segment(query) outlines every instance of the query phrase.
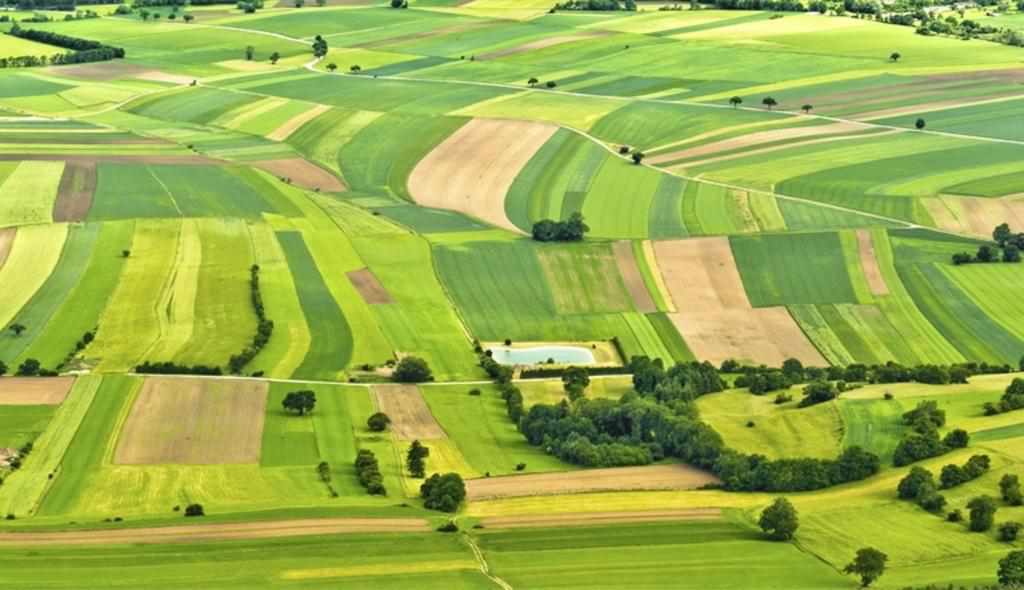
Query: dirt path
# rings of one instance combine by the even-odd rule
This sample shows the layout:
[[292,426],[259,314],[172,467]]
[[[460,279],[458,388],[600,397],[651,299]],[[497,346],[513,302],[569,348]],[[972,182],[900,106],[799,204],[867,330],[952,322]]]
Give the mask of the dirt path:
[[720,481],[710,473],[684,465],[653,465],[649,466],[581,470],[570,472],[544,473],[473,479],[466,482],[468,500],[477,500],[514,497],[569,494],[602,491],[643,490],[683,490],[694,489]]
[[257,539],[329,534],[395,532],[428,532],[430,528],[426,520],[414,518],[326,518],[260,522],[184,525],[132,529],[48,532],[0,533],[0,545],[23,547],[41,545],[90,545],[186,543],[204,541]]
[[638,511],[622,511],[544,515],[530,515],[484,518],[480,522],[488,529],[578,526],[591,526],[609,524],[636,523],[672,521],[715,520],[721,519],[721,510],[717,508],[695,508],[690,509]]
[[446,439],[447,435],[431,413],[419,389],[414,385],[374,385],[372,389],[379,411],[385,413],[391,420],[391,430],[399,440],[427,440]]
[[415,167],[408,180],[409,193],[421,205],[460,212],[513,232],[522,233],[508,218],[505,211],[505,198],[509,188],[520,171],[540,148],[559,128],[555,125],[509,120],[474,119],[462,127],[435,148]]
[[885,295],[889,294],[889,289],[882,274],[876,255],[872,235],[869,230],[863,229],[858,229],[856,233],[858,244],[859,258],[870,289],[871,293],[875,295]]

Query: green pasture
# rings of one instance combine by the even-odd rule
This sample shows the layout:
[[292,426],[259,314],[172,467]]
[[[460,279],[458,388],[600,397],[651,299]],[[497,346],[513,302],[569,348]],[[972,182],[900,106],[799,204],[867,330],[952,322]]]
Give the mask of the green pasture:
[[54,415],[56,407],[48,405],[5,405],[0,407],[0,446],[7,448],[19,448],[26,443],[34,441],[44,430]]
[[753,306],[766,306],[785,304],[830,303],[855,303],[857,299],[843,255],[838,233],[818,233],[814,234],[789,234],[731,238],[730,242],[744,286]]
[[6,326],[15,319],[23,307],[46,281],[59,261],[68,232],[68,226],[63,224],[25,226],[18,229],[7,257],[0,269],[0,283],[9,286],[0,291],[0,325]]

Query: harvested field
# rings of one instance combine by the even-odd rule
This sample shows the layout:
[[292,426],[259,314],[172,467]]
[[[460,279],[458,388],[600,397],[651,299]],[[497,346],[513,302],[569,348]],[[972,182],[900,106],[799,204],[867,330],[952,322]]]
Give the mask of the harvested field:
[[53,218],[54,222],[73,221],[83,221],[90,210],[97,183],[96,161],[81,161],[79,162],[70,162],[65,166],[58,190],[58,195],[54,205]]
[[779,367],[786,358],[797,358],[811,366],[824,366],[826,362],[784,307],[753,308],[748,299],[727,238],[702,238],[654,242],[656,258],[677,313],[668,314],[697,358],[717,364],[727,359],[745,360]]
[[427,520],[415,518],[325,518],[275,521],[173,526],[110,530],[91,530],[67,532],[0,533],[0,545],[21,546],[50,545],[138,544],[188,543],[199,541],[232,540],[274,538],[313,535],[382,532],[425,532],[430,530]]
[[566,473],[546,473],[474,479],[466,482],[467,496],[470,501],[499,498],[626,490],[686,490],[699,488],[707,484],[720,482],[715,476],[707,472],[684,465],[655,465],[649,466],[599,469],[591,469]]
[[329,110],[330,107],[323,105],[317,105],[309,110],[290,119],[273,131],[266,135],[267,139],[278,141],[283,141],[306,123]]
[[121,163],[182,165],[214,165],[223,164],[223,161],[196,155],[115,155],[99,154],[91,155],[69,154],[0,154],[0,161],[64,161],[68,165],[74,164]]
[[72,377],[28,378],[7,377],[9,378],[0,378],[0,405],[58,405],[63,402],[76,379]]
[[2,267],[8,257],[16,235],[17,230],[16,226],[7,228],[0,229],[0,267]]
[[360,294],[366,303],[371,304],[386,304],[395,302],[390,295],[372,272],[367,267],[359,270],[348,272],[347,275],[355,288]]
[[151,68],[118,60],[104,62],[81,64],[52,67],[45,70],[48,74],[52,74],[90,81],[109,81],[121,78],[134,77],[151,72]]
[[337,177],[316,165],[303,158],[287,158],[282,159],[253,162],[253,166],[266,171],[280,178],[287,178],[295,185],[305,189],[314,190],[319,190],[323,192],[342,192],[346,190],[345,186]]
[[690,160],[682,163],[680,167],[691,168],[726,161],[770,153],[807,147],[811,145],[828,144],[844,141],[860,140],[869,135],[874,138],[907,132],[902,129],[893,129],[880,132],[876,129],[864,128],[850,134],[834,135],[779,145],[772,145],[760,148],[726,153],[722,155],[694,161]]
[[618,241],[613,246],[613,251],[620,273],[637,310],[643,313],[657,312],[657,308],[645,283],[634,255],[632,243],[628,241]]
[[399,440],[421,440],[444,439],[448,437],[434,417],[417,387],[413,385],[374,385],[372,389],[378,410],[389,416],[391,420],[391,430]]
[[155,70],[150,70],[134,76],[136,78],[144,80],[169,83],[180,85],[188,85],[192,83],[195,78],[189,76],[177,75]]
[[871,233],[867,230],[861,229],[856,232],[858,244],[859,258],[870,289],[871,293],[875,295],[886,295],[890,292],[883,276],[875,254],[875,250]]
[[488,53],[477,55],[475,59],[482,60],[495,59],[534,51],[581,40],[594,37],[605,36],[612,33],[605,31],[591,31],[565,35],[556,35],[508,48],[503,49]]
[[147,378],[134,404],[122,430],[115,455],[115,464],[223,464],[259,462],[268,385],[264,382],[183,378]]
[[672,161],[690,159],[717,153],[741,149],[768,143],[807,137],[818,137],[858,131],[866,129],[864,125],[847,122],[840,122],[819,126],[784,128],[757,132],[686,149],[665,153],[648,159],[651,164],[657,164]]
[[940,229],[967,234],[986,239],[990,238],[992,228],[1004,222],[1015,228],[1024,226],[1024,201],[1013,198],[987,198],[945,195],[939,197],[923,199],[924,205]]
[[531,528],[574,526],[589,526],[632,523],[661,522],[705,520],[720,520],[722,511],[717,508],[694,508],[692,509],[636,511],[619,511],[546,515],[528,515],[484,518],[480,522],[488,529]]
[[553,125],[519,121],[474,119],[459,129],[429,153],[414,169],[408,180],[409,192],[418,203],[425,206],[458,211],[516,233],[522,233],[508,218],[505,211],[505,196],[510,186],[520,171],[536,152],[559,129]]
[[1009,94],[1004,94],[973,100],[953,99],[885,109],[862,113],[854,116],[856,120],[869,121],[907,115],[915,115],[942,110],[982,105],[1021,99],[1019,92],[1014,91]]

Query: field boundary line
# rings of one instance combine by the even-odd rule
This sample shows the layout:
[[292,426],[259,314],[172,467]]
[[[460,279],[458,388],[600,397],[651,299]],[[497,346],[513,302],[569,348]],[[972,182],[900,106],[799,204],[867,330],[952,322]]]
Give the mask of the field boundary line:
[[491,572],[488,564],[484,555],[470,534],[463,532],[463,538],[473,553],[476,560],[479,565],[480,572],[497,585],[504,590],[513,590],[513,587],[501,578]]

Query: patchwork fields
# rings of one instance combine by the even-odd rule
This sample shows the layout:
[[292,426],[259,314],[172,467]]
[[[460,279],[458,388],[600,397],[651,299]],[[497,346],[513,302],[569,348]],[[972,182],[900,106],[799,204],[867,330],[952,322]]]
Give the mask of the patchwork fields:
[[[944,518],[977,495],[1000,497],[999,479],[1024,473],[1024,423],[1002,396],[1024,361],[1024,270],[1012,251],[1024,230],[1024,142],[1021,49],[986,33],[963,39],[868,18],[641,2],[637,10],[579,10],[534,0],[411,0],[401,9],[359,0],[258,5],[94,6],[96,17],[74,16],[37,2],[36,11],[7,9],[0,31],[0,510],[0,567],[13,587],[77,588],[85,581],[130,587],[616,588],[628,579],[635,587],[853,589],[858,581],[843,569],[859,548],[874,547],[889,555],[880,588],[993,585],[999,560],[1022,545]],[[918,425],[902,416],[925,401],[946,413],[937,436],[962,429],[970,443],[913,463],[935,473],[983,452],[991,466],[978,478],[942,491],[946,510],[935,515],[897,497],[900,446]],[[9,35],[14,25],[125,49],[124,59],[21,67],[18,56],[53,56],[74,50]],[[971,378],[954,384],[888,383],[863,366],[965,366]],[[793,358],[805,380],[828,380],[839,388],[834,399],[808,406],[799,379],[754,396],[753,372],[790,377]],[[767,541],[757,518],[780,495],[800,512],[792,542]],[[935,14],[1019,32],[1024,18],[1016,7],[963,15],[936,5]],[[447,512],[426,498],[434,474],[458,474],[467,494]],[[879,464],[863,477],[839,479],[852,448],[872,453]],[[538,347],[541,361],[495,370],[499,345],[511,356]],[[764,463],[790,474],[782,486],[762,470],[739,485],[737,471]],[[1024,509],[1000,498],[996,523],[1024,521]],[[808,465],[820,466],[813,486],[792,484]],[[584,384],[566,367],[594,363]],[[420,358],[431,374],[402,376]],[[723,384],[706,387],[712,364]],[[408,457],[422,448],[423,473]]]

